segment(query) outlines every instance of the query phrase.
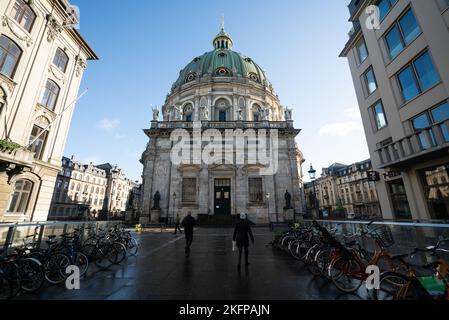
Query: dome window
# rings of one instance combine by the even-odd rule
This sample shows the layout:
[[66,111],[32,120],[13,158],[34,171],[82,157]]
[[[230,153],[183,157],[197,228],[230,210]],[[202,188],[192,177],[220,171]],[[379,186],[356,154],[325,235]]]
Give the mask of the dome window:
[[244,59],[246,62],[251,63],[252,61],[252,59],[248,57]]
[[253,73],[250,73],[249,76],[250,79],[257,82],[260,82],[259,77],[258,78],[257,74]]
[[218,68],[216,71],[216,75],[221,76],[229,76],[230,73],[229,72],[226,68],[222,67]]
[[196,74],[194,73],[189,73],[186,78],[185,83],[191,82],[195,80],[196,78]]
[[226,53],[224,52],[220,52],[219,55],[221,57],[226,57]]
[[196,59],[195,57],[193,61],[195,62],[195,63],[199,61],[200,61],[200,57],[196,57]]

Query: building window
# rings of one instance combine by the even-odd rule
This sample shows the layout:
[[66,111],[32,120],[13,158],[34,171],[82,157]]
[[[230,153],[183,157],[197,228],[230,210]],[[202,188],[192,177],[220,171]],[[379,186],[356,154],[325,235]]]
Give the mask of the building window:
[[377,90],[377,84],[373,69],[371,67],[364,73],[363,77],[365,82],[366,88],[368,95],[370,95]]
[[386,34],[385,38],[390,55],[391,59],[395,58],[401,53],[403,49],[413,41],[421,34],[421,30],[411,9],[409,9],[393,26],[390,31]]
[[405,188],[403,181],[401,179],[396,181],[388,183],[389,187],[390,195],[395,216],[396,219],[412,219],[411,211],[409,205]]
[[429,89],[440,81],[440,80],[428,51],[427,51],[420,56],[402,70],[397,76],[401,89],[404,101],[407,102],[411,100],[423,92]]
[[387,125],[387,121],[384,110],[383,105],[381,101],[380,101],[374,105],[371,109],[374,117],[376,129],[379,130],[386,127]]
[[18,180],[15,184],[13,193],[12,193],[9,206],[8,212],[11,213],[23,214],[26,212],[29,202],[33,186],[32,182],[28,180]]
[[263,182],[262,178],[250,178],[248,179],[249,191],[249,201],[252,203],[262,203],[264,202],[263,195]]
[[392,8],[397,2],[399,0],[379,0],[376,2],[376,6],[378,6],[380,13],[380,21],[382,21],[388,14]]
[[54,111],[58,97],[60,89],[58,85],[54,82],[51,80],[47,80],[47,81],[43,95],[41,102],[41,105],[45,106],[51,110]]
[[28,4],[27,4],[22,0],[16,0],[16,1],[12,10],[12,15],[17,22],[26,30],[30,32],[33,26],[36,16],[35,14]]
[[368,55],[368,51],[364,39],[362,38],[356,46],[360,64],[364,62],[367,59]]
[[189,203],[195,203],[196,201],[196,189],[197,191],[196,182],[196,178],[183,178],[182,183],[182,202]]
[[449,183],[448,185],[449,177],[449,164],[445,164],[440,166],[426,169],[421,172],[421,175],[423,182],[427,202],[432,219],[449,219]]
[[22,50],[11,40],[5,36],[0,36],[0,73],[8,77],[9,78],[13,78],[16,69],[22,53]]
[[36,125],[34,125],[31,133],[29,141],[30,145],[28,149],[32,152],[35,152],[35,159],[43,160],[42,159],[43,153],[46,143],[48,135],[48,131]]
[[62,49],[58,48],[56,51],[53,61],[53,64],[59,69],[63,72],[65,73],[67,68],[68,62],[69,59],[67,55]]
[[226,110],[220,110],[219,113],[219,122],[226,122],[227,120],[227,114]]
[[420,115],[412,120],[412,127],[418,134],[421,149],[426,150],[433,146],[437,145],[434,134],[432,130],[428,130],[431,141],[427,141],[426,136],[423,131],[429,129],[433,126],[438,125],[441,130],[441,133],[444,139],[444,142],[449,142],[449,133],[447,128],[444,123],[449,119],[449,104],[446,102]]

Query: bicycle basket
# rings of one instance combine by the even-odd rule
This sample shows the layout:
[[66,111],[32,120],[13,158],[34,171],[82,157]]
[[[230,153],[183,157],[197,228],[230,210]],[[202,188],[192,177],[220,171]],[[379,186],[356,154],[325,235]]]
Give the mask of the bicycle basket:
[[395,243],[393,235],[391,230],[388,226],[384,225],[381,226],[371,231],[371,234],[376,241],[378,242],[381,247],[386,248],[393,246]]

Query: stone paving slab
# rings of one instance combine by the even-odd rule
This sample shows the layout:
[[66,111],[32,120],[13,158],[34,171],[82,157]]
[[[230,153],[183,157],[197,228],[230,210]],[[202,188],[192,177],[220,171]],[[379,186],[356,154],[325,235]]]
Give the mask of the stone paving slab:
[[357,300],[366,298],[366,290],[362,287],[358,294],[349,295],[340,293],[329,281],[312,276],[304,265],[285,254],[272,249],[268,244],[274,237],[268,229],[254,228],[256,243],[250,249],[250,267],[239,270],[237,266],[237,252],[232,252],[232,229],[196,229],[191,255],[184,255],[184,239],[182,235],[175,236],[171,233],[144,233],[136,236],[140,244],[139,255],[128,259],[123,265],[114,267],[106,271],[95,271],[91,269],[81,283],[81,289],[77,291],[68,291],[58,286],[47,288],[37,295],[25,295],[19,299],[74,300],[80,299],[97,300],[207,300],[211,299],[224,300],[240,299],[251,300]]

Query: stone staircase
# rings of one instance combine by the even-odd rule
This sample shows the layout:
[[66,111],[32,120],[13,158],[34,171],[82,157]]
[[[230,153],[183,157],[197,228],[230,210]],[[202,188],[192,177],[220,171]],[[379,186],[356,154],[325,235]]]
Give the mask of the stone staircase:
[[225,215],[200,215],[198,216],[197,225],[200,227],[227,227],[229,228],[234,227],[239,216]]

